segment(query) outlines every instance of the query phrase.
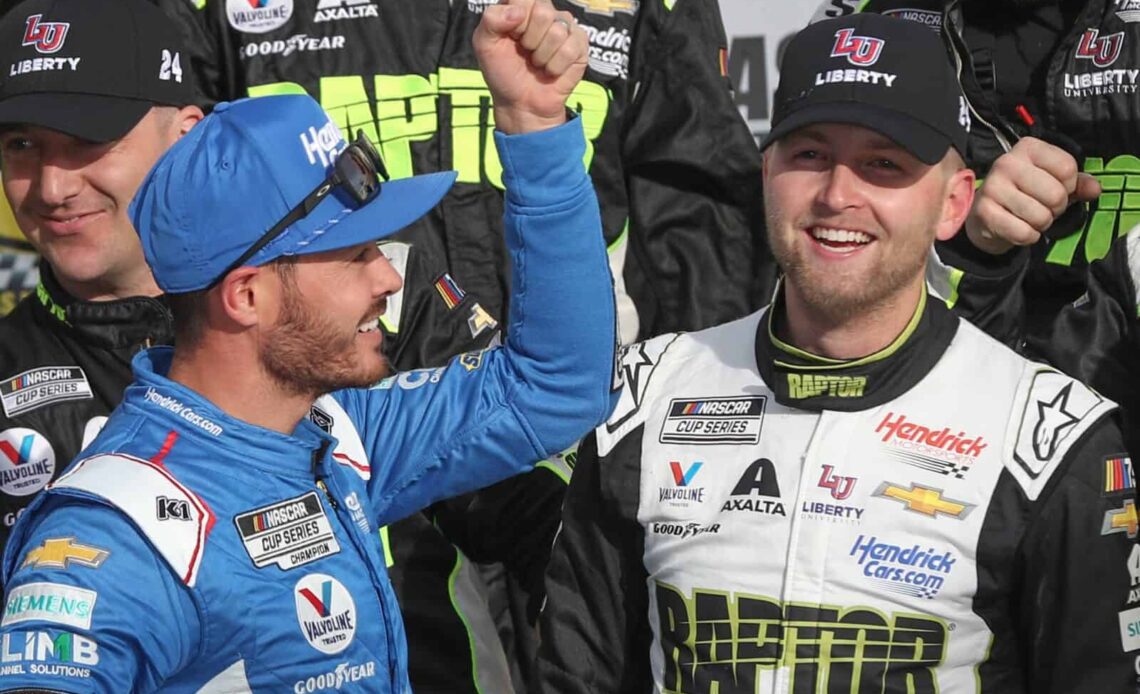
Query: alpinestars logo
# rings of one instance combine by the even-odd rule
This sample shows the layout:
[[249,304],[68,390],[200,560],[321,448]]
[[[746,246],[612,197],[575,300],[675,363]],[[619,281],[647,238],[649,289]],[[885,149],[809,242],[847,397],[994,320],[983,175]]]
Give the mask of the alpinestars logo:
[[1067,430],[1078,422],[1079,418],[1066,410],[1072,386],[1071,383],[1064,388],[1048,404],[1040,400],[1037,404],[1039,417],[1034,430],[1033,443],[1034,451],[1039,460],[1047,460],[1052,456]]
[[26,28],[21,46],[34,46],[37,52],[44,54],[53,54],[57,52],[63,47],[70,24],[66,22],[40,22],[42,14],[35,14],[26,18]]
[[862,67],[873,65],[879,58],[885,42],[881,39],[863,36],[854,36],[854,30],[848,28],[836,31],[836,41],[831,53],[831,57],[845,57],[851,64]]
[[1093,64],[1100,68],[1105,68],[1113,64],[1119,56],[1121,51],[1124,35],[1123,31],[1101,37],[1098,29],[1088,29],[1081,37],[1075,56],[1078,59],[1085,59],[1092,60]]

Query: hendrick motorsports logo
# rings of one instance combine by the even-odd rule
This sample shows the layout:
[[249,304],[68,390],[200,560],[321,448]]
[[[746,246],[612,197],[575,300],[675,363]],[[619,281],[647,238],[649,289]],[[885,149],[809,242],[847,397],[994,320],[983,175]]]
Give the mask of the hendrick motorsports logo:
[[346,588],[335,578],[322,574],[311,574],[300,579],[294,589],[298,622],[304,637],[313,648],[325,654],[336,654],[346,649],[353,640],[356,629],[356,613],[354,601]]

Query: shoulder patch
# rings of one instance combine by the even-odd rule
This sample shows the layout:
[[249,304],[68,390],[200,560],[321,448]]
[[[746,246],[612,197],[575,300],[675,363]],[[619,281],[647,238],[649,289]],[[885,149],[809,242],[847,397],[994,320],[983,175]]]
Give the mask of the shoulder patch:
[[670,333],[623,348],[620,359],[620,373],[624,386],[621,391],[618,402],[609,420],[599,429],[599,433],[604,432],[610,444],[605,446],[599,436],[599,449],[607,448],[636,426],[642,403],[658,364],[664,354],[680,335],[676,333]]
[[69,401],[89,399],[93,397],[91,388],[83,369],[78,366],[45,366],[29,370],[6,379],[0,383],[0,405],[8,419],[51,404]]
[[1033,374],[1027,389],[1023,384],[1022,411],[1013,431],[1013,474],[1018,477],[1030,498],[1035,498],[1048,479],[1049,473],[1087,429],[1115,406],[1094,391],[1064,374],[1041,368]]
[[215,522],[215,517],[205,502],[178,481],[160,464],[120,454],[103,454],[84,459],[47,488],[54,491],[74,490],[97,496],[126,514],[147,538],[187,586],[194,588],[206,540]]
[[331,395],[324,395],[315,402],[310,412],[310,418],[322,429],[336,438],[338,443],[332,455],[336,462],[351,469],[364,480],[369,480],[371,475],[370,460],[365,450],[358,431],[345,410]]

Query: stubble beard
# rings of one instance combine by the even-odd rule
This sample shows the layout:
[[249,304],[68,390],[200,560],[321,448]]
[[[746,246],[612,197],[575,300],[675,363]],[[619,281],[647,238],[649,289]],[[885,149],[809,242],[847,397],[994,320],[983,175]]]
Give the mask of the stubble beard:
[[390,369],[387,361],[381,354],[375,368],[365,368],[356,360],[355,332],[347,335],[340,332],[323,316],[306,308],[296,288],[288,287],[284,295],[281,318],[269,332],[260,346],[261,361],[266,371],[282,389],[291,394],[316,397],[340,389],[369,387],[388,375]]

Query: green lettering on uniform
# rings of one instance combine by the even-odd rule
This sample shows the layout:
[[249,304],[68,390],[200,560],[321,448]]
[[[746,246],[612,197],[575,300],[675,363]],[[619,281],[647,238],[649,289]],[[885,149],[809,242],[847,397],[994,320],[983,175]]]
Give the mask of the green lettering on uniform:
[[248,88],[248,96],[255,97],[296,94],[303,95],[307,93],[301,85],[291,82],[280,82],[254,86]]
[[[480,71],[469,69],[439,68],[439,91],[450,96],[451,110],[453,164],[458,173],[458,182],[480,183],[483,179],[481,174],[485,171],[487,182],[497,188],[502,189],[502,166],[493,142],[493,114],[490,110],[490,93]],[[483,172],[479,169],[483,161]],[[486,121],[482,122],[485,111]]]
[[327,76],[320,79],[320,101],[321,105],[348,141],[354,139],[358,130],[362,131],[371,142],[375,143],[379,141],[371,105],[361,76]]
[[1095,176],[1102,185],[1102,193],[1098,200],[1096,210],[1091,213],[1085,228],[1054,242],[1046,259],[1048,263],[1071,266],[1083,239],[1085,259],[1090,262],[1104,257],[1108,252],[1114,240],[1140,222],[1140,159],[1132,155],[1121,155],[1111,159],[1106,166],[1102,157],[1090,157],[1085,160],[1084,171]]
[[389,173],[394,178],[410,177],[414,174],[411,142],[429,141],[437,131],[437,109],[438,89],[436,76],[405,75],[399,76],[376,75],[375,82],[381,153]]

